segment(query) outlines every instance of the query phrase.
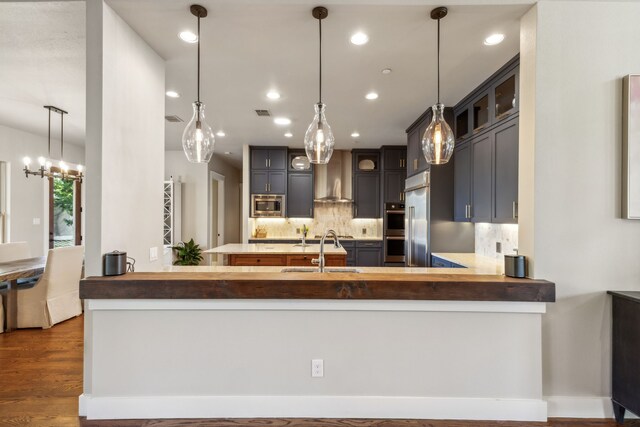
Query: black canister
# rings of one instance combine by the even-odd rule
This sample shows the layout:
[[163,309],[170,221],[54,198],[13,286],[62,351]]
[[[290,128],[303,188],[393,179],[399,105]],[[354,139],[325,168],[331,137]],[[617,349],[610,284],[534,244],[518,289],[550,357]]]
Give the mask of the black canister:
[[521,278],[526,277],[526,260],[524,255],[505,255],[504,258],[505,266],[505,275],[510,277]]
[[127,267],[127,252],[114,251],[104,254],[103,259],[103,275],[108,276],[121,275],[126,273]]

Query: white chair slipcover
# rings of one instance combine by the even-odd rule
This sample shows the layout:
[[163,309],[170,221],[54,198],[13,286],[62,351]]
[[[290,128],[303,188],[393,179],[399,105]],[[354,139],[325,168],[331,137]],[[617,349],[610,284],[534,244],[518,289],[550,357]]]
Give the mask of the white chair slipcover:
[[79,282],[81,278],[84,253],[84,246],[74,246],[49,250],[43,275],[33,288],[18,291],[18,311],[17,328],[24,328],[40,327],[46,329],[60,322],[82,314],[82,305],[79,296]]

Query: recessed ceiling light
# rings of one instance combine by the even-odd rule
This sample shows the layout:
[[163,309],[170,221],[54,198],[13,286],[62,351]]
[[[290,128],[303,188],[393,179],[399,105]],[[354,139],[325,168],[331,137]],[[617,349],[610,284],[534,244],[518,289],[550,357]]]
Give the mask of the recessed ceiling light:
[[369,39],[368,35],[362,32],[357,32],[352,35],[350,39],[351,43],[357,45],[362,45],[366,44],[369,40]]
[[231,155],[232,153],[228,151],[224,152],[225,155]]
[[278,125],[288,125],[292,122],[291,121],[289,118],[283,117],[277,117],[275,118],[274,119],[274,123]]
[[280,98],[281,96],[279,92],[272,90],[273,91],[269,91],[266,95],[269,99],[275,100]]
[[226,136],[225,132],[221,130],[216,133],[217,136],[222,137]]
[[356,138],[360,136],[361,135],[357,132],[353,132],[351,135],[351,137]]
[[365,95],[365,98],[369,100],[374,100],[378,98],[380,96],[375,92],[370,92]]
[[392,71],[392,69],[390,68],[386,68],[381,71],[381,73],[386,75],[391,73]]
[[504,34],[497,33],[489,36],[484,40],[484,44],[489,46],[493,45],[497,45],[503,41],[505,37]]
[[190,31],[183,31],[179,33],[179,37],[184,41],[188,43],[195,43],[199,40],[198,39],[197,35]]
[[175,91],[170,90],[166,92],[166,96],[170,97],[171,98],[179,98],[180,96],[180,94],[179,93]]
[[284,135],[285,137],[290,138],[294,135],[290,132],[286,132]]

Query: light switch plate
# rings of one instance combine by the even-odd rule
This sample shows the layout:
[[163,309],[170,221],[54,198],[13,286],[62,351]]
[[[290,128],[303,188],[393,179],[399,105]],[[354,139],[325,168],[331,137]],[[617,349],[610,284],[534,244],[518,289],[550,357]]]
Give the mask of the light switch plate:
[[40,225],[41,221],[40,218],[33,218],[33,225]]
[[158,258],[158,248],[156,247],[151,247],[149,253],[149,260],[152,261],[156,261]]

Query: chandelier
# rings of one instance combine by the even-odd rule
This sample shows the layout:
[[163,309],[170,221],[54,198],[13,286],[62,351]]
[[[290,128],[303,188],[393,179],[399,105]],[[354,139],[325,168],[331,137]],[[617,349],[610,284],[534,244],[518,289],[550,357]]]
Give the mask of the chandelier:
[[68,112],[54,106],[44,106],[48,111],[48,156],[51,157],[51,115],[52,111],[60,115],[61,134],[60,139],[60,161],[56,167],[51,161],[42,156],[38,157],[39,168],[35,170],[30,170],[31,160],[28,156],[23,158],[24,168],[23,170],[27,178],[31,175],[50,178],[54,178],[67,179],[82,182],[83,176],[83,165],[77,165],[76,170],[70,170],[68,165],[63,161],[64,147],[64,115],[69,113]]

